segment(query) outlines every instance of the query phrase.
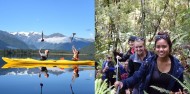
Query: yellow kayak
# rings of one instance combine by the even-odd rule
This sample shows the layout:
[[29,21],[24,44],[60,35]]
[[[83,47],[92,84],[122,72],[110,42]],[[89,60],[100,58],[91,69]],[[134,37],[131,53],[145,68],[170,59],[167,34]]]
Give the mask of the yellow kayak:
[[64,68],[62,69],[67,68],[72,68],[72,65],[53,65],[39,64],[6,64],[1,68],[31,68],[44,67],[48,67],[49,68],[53,67]]
[[81,60],[77,61],[67,60],[43,60],[45,61],[39,60],[28,58],[23,59],[21,58],[12,58],[2,57],[3,60],[8,64],[15,64],[13,65],[18,64],[25,64],[32,65],[30,64],[34,65],[32,64],[41,65],[56,65],[54,66],[61,65],[88,65],[93,66],[95,65],[95,61],[89,60]]

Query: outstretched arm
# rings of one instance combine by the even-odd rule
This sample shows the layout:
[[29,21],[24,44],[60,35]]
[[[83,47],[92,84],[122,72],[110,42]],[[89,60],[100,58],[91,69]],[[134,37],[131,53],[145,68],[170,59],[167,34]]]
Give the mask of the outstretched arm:
[[141,78],[142,80],[145,76],[146,77],[148,70],[152,67],[148,67],[150,66],[149,63],[151,62],[144,62],[144,64],[142,64],[138,71],[135,71],[133,75],[130,77],[124,80],[122,80],[124,90],[125,89],[130,88],[135,86],[135,85],[141,81]]
[[72,47],[73,53],[77,51],[75,47],[73,45]]
[[39,49],[39,53],[41,57],[42,52],[41,54],[41,49]]

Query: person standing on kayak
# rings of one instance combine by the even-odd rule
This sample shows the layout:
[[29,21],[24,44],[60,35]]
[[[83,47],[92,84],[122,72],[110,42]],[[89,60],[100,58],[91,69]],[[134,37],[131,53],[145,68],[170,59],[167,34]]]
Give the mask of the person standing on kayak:
[[72,60],[77,61],[79,60],[79,51],[73,46],[72,45],[73,56]]
[[48,57],[49,50],[45,50],[44,53],[41,53],[41,49],[40,48],[39,53],[41,57],[41,60],[46,60]]

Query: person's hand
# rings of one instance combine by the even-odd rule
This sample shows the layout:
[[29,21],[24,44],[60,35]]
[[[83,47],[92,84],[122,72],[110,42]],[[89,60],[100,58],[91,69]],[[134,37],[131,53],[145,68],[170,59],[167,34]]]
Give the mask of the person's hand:
[[130,94],[130,90],[128,89],[126,89],[125,92],[126,94]]
[[123,86],[123,83],[119,81],[116,81],[114,84],[114,85],[117,90],[118,87],[118,85],[120,90]]
[[107,65],[103,70],[103,72],[106,72],[109,68]]
[[182,92],[180,88],[179,91],[174,93],[169,93],[172,94],[186,94]]
[[175,94],[184,94],[181,90],[180,88],[179,91],[174,93]]
[[115,68],[118,68],[119,66],[120,65],[115,65]]
[[105,68],[106,70],[110,68],[108,67],[107,65]]
[[116,57],[117,59],[121,59],[121,57],[117,55]]

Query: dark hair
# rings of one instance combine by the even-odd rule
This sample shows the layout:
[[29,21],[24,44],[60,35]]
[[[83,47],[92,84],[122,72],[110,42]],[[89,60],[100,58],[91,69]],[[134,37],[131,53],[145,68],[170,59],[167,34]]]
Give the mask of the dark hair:
[[134,40],[138,37],[134,36],[130,36],[128,42],[131,41],[136,41]]
[[79,73],[78,72],[76,76],[79,77]]
[[106,55],[107,58],[111,57],[113,57],[109,54]]
[[172,43],[170,39],[170,37],[168,33],[168,32],[161,31],[159,32],[158,33],[155,37],[155,47],[157,42],[157,41],[161,39],[163,39],[168,43],[170,52],[172,51]]
[[47,77],[48,79],[49,75],[47,72]]

